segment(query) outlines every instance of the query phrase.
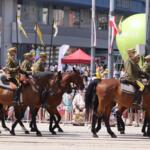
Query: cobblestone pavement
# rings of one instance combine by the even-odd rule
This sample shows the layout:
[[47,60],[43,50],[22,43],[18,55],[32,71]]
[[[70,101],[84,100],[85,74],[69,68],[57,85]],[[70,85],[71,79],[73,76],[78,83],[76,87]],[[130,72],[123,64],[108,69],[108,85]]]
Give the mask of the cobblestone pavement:
[[[64,133],[59,133],[56,135],[51,135],[48,131],[48,124],[38,124],[39,129],[42,131],[43,136],[42,137],[38,137],[33,133],[28,134],[30,135],[25,135],[18,124],[16,131],[16,136],[12,136],[6,131],[5,131],[1,128],[0,128],[2,132],[0,135],[0,149],[9,150],[50,150],[48,149],[55,150],[127,150],[125,149],[132,150],[150,150],[150,138],[143,137],[141,133],[141,127],[126,127],[126,134],[124,135],[119,135],[115,126],[111,129],[116,133],[118,137],[116,138],[111,138],[107,133],[105,127],[102,127],[102,129],[99,133],[99,138],[92,138],[92,136],[90,132],[90,127],[88,126],[79,126],[65,125],[61,125],[64,131]],[[24,125],[28,128],[28,123]],[[8,124],[9,128],[12,124]]]

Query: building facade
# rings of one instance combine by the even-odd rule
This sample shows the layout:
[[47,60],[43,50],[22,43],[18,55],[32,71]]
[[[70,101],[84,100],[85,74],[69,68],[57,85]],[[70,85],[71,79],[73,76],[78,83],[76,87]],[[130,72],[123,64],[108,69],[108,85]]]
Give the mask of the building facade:
[[[53,40],[53,44],[52,57],[51,61],[54,62],[57,60],[58,51],[58,47],[64,44],[68,44],[73,49],[80,48],[84,50],[88,53],[90,53],[90,47],[91,39],[90,41],[91,11],[91,0],[55,0],[0,0],[0,31],[1,65],[2,66],[7,62],[5,62],[7,55],[7,48],[13,45],[17,45],[19,53],[19,57],[21,58],[24,52],[29,50],[33,44],[37,47],[40,46],[40,42],[36,36],[34,31],[34,27],[36,23],[40,26],[43,34],[44,44],[44,49],[48,49],[46,50],[49,51],[51,43],[52,22],[54,18],[58,25],[58,34]],[[102,61],[107,61],[107,54],[108,22],[109,0],[96,0],[96,16],[97,36],[96,57],[100,57]],[[137,13],[141,13],[145,12],[145,2],[140,0],[115,0],[115,11],[117,18],[118,22],[121,16],[127,17],[132,14]],[[20,32],[16,33],[16,15],[19,15],[29,38],[25,38]],[[118,54],[117,50],[115,54]]]

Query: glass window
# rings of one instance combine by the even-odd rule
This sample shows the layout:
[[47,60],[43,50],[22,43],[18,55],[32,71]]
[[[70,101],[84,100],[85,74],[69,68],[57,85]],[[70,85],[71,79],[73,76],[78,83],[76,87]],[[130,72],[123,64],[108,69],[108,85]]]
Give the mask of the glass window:
[[59,9],[55,8],[57,9],[53,9],[53,17],[57,23],[58,26],[63,26],[64,24],[64,10],[63,9]]
[[69,13],[69,26],[72,27],[76,26],[80,26],[80,11],[78,10],[70,10]]
[[116,7],[121,8],[131,8],[131,0],[116,0]]
[[108,28],[108,14],[98,14],[98,20],[97,18],[98,22],[97,21],[98,24],[98,29],[101,30],[107,30]]
[[48,24],[48,8],[40,8],[40,6],[37,10],[37,14],[38,14],[37,18],[38,22],[42,23],[43,24]]

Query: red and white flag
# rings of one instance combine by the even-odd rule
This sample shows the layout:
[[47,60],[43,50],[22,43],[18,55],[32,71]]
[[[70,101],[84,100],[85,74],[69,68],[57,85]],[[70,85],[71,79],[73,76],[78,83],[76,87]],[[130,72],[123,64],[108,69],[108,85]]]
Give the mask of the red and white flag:
[[[109,26],[111,29],[111,36],[109,48],[108,47],[109,52],[110,54],[112,50],[115,37],[117,35],[118,31],[118,29],[116,23],[116,16],[111,16],[109,20]],[[110,37],[109,36],[109,38],[110,38]]]

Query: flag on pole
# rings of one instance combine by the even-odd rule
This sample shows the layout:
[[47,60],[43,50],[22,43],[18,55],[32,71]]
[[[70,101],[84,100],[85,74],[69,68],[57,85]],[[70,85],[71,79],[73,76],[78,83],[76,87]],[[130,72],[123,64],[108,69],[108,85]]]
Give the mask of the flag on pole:
[[27,32],[25,30],[20,19],[20,16],[17,16],[17,22],[19,30],[21,31],[26,38],[28,38]]
[[67,51],[70,47],[71,46],[65,44],[63,45],[59,48],[58,64],[58,71],[62,71],[62,65],[61,60],[64,56]]
[[34,28],[35,33],[36,32],[39,39],[42,45],[44,45],[43,36],[43,34],[39,26],[38,25],[37,23]]
[[56,37],[58,33],[58,26],[56,21],[53,21],[53,27],[54,31],[53,36]]
[[109,26],[111,30],[111,36],[109,48],[109,52],[110,54],[112,50],[115,37],[117,35],[118,31],[118,29],[116,23],[116,16],[111,16],[109,20]]
[[123,16],[121,16],[118,26],[118,32],[121,33],[122,33],[122,24]]

